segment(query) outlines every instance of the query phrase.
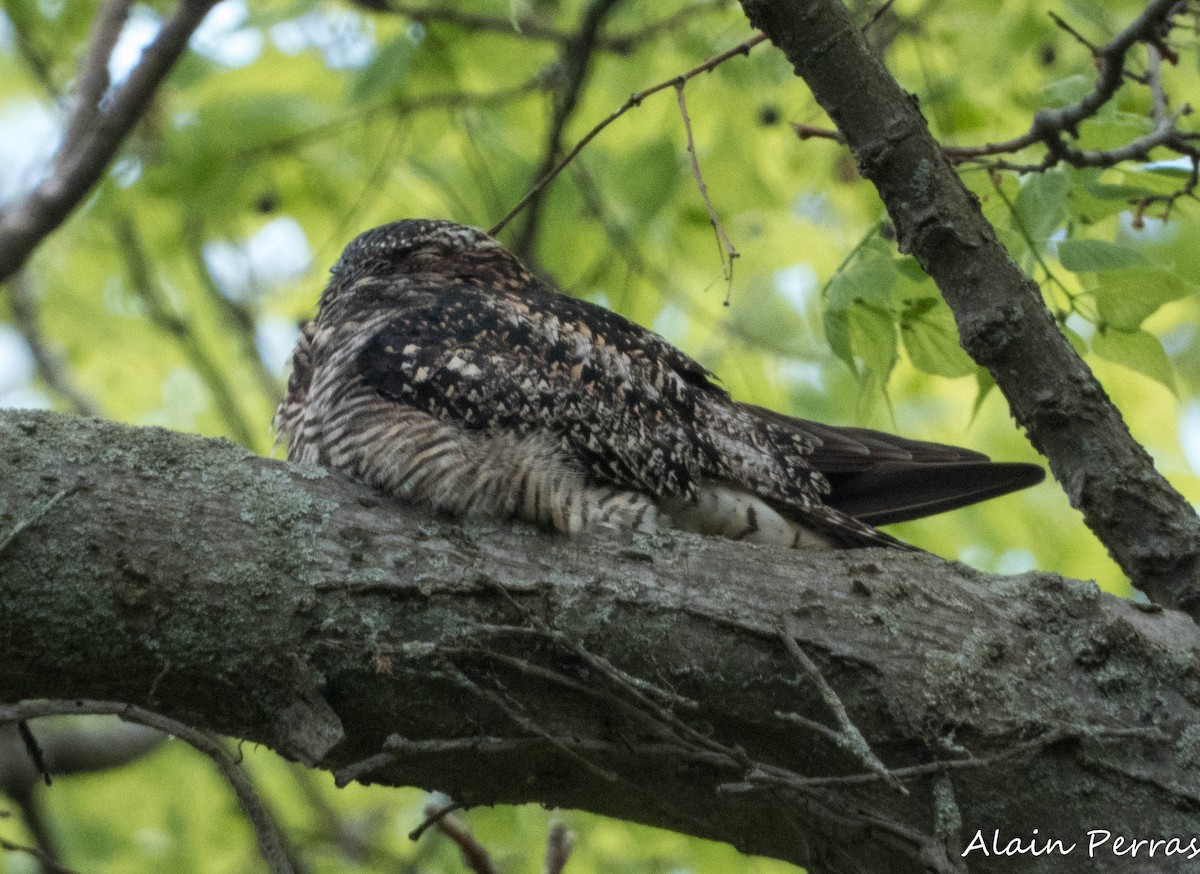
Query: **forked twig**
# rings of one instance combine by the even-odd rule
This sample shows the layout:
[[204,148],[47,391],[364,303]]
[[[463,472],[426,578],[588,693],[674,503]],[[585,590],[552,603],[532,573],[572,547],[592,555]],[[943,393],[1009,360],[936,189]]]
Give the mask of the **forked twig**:
[[594,127],[540,180],[530,190],[506,215],[489,230],[490,235],[495,236],[539,194],[553,179],[557,177],[598,134],[628,111],[640,105],[647,97],[713,69],[733,57],[747,54],[755,46],[766,40],[766,36],[760,33],[729,50],[715,56],[692,70],[631,95],[625,103]]

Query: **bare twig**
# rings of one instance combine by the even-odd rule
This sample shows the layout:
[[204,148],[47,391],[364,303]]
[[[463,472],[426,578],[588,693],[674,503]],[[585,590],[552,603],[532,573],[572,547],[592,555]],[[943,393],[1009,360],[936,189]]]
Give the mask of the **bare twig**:
[[9,303],[14,325],[21,334],[33,355],[36,374],[48,388],[64,400],[68,409],[78,415],[99,416],[99,408],[75,383],[62,358],[49,347],[42,332],[40,314],[33,287],[27,272],[21,271],[11,278],[9,285]]
[[[620,0],[592,0],[586,8],[577,34],[562,44],[561,61],[564,71],[553,116],[543,149],[541,161],[531,180],[536,183],[553,169],[561,151],[563,133],[578,104],[605,21]],[[543,204],[543,189],[536,192],[528,204],[523,227],[511,246],[512,251],[520,258],[527,261],[532,259],[540,226],[541,211]]]
[[1061,743],[1089,739],[1137,739],[1163,742],[1167,737],[1157,729],[1095,726],[1067,726],[1054,729],[986,756],[938,760],[915,765],[889,769],[884,773],[875,770],[865,773],[819,777],[800,777],[790,770],[761,764],[741,782],[722,785],[721,790],[727,792],[751,791],[757,788],[782,787],[801,789],[842,786],[860,786],[881,781],[906,780],[952,771],[990,768],[1000,763],[1036,753]]
[[51,70],[51,62],[40,46],[36,44],[27,15],[35,7],[18,4],[5,4],[5,13],[13,31],[18,52],[43,89],[57,102],[61,97],[61,90]]
[[216,736],[169,718],[133,705],[111,702],[82,700],[68,701],[29,701],[0,706],[0,723],[9,723],[50,716],[77,715],[115,715],[124,720],[154,728],[183,740],[211,759],[232,788],[256,835],[260,852],[273,874],[294,874],[294,868],[289,859],[284,838],[238,763]]
[[551,827],[548,837],[544,874],[562,874],[574,845],[575,836],[562,822],[554,822]]
[[776,632],[794,662],[801,668],[816,687],[823,701],[833,714],[840,730],[837,734],[839,747],[851,753],[873,772],[880,775],[892,787],[903,794],[908,794],[907,790],[873,751],[865,738],[849,716],[841,699],[832,688],[814,661],[800,646],[793,635],[780,626]]
[[502,695],[490,689],[483,688],[472,680],[456,666],[448,662],[445,665],[448,676],[469,692],[492,703],[517,725],[529,732],[542,738],[606,783],[613,783],[619,780],[619,776],[609,770],[599,766],[533,720],[517,711]]
[[436,826],[444,817],[458,810],[463,809],[464,803],[454,802],[438,809],[432,805],[426,808],[426,818],[419,826],[408,833],[409,840],[415,841],[419,840],[426,830],[432,826]]
[[[402,15],[425,24],[443,24],[474,32],[492,32],[517,38],[568,45],[577,37],[576,33],[544,24],[531,17],[517,19],[466,12],[447,6],[426,6],[385,0],[385,11]],[[635,48],[701,14],[721,9],[725,4],[719,1],[700,5],[690,5],[640,29],[617,35],[602,35],[596,39],[596,49],[623,55],[631,53]]]
[[150,320],[162,330],[174,339],[206,385],[223,420],[235,440],[248,448],[257,448],[258,442],[236,399],[236,393],[217,361],[196,333],[188,319],[176,313],[156,279],[140,235],[131,218],[118,215],[114,228],[128,269],[131,285],[145,306]]
[[[740,254],[733,245],[721,221],[711,200],[699,166],[690,118],[687,109],[684,94],[685,83],[680,81],[675,84],[678,102],[686,133],[687,149],[690,159],[693,174],[716,235],[725,278],[728,284],[732,285],[733,265],[734,261]],[[726,305],[730,301],[727,292]]]
[[1086,38],[1060,16],[1052,10],[1047,12],[1047,14],[1056,26],[1065,32],[1087,49],[1093,56],[1097,55],[1099,51],[1096,45]]
[[533,187],[505,216],[490,229],[489,234],[495,236],[517,215],[604,129],[628,111],[638,106],[650,95],[674,86],[677,82],[689,80],[703,73],[709,72],[732,57],[746,55],[756,46],[766,39],[765,35],[758,34],[731,49],[717,55],[685,73],[634,94],[620,107],[593,128],[544,176]]
[[[464,863],[475,874],[498,874],[489,852],[476,839],[463,821],[452,815],[444,815],[435,821],[436,829],[457,845]],[[426,808],[426,815],[432,817],[438,813],[437,805],[431,805]]]
[[30,856],[37,860],[41,867],[42,874],[76,874],[76,872],[63,866],[57,862],[44,849],[24,845],[0,838],[0,849],[10,852],[19,852]]
[[[0,281],[6,280],[22,267],[38,244],[64,221],[99,180],[123,141],[145,112],[156,90],[187,47],[188,40],[217,0],[180,0],[175,14],[165,23],[132,72],[94,119],[90,129],[80,131],[72,148],[59,153],[52,174],[25,197],[0,213]],[[107,40],[108,29],[99,27],[98,35]]]
[[201,286],[214,306],[219,310],[228,326],[238,339],[243,359],[247,361],[256,376],[262,394],[272,403],[282,396],[284,387],[279,378],[269,371],[258,351],[255,333],[255,317],[250,307],[234,300],[221,292],[208,268],[203,255],[204,235],[203,220],[199,215],[189,212],[184,219],[183,238],[187,255]]
[[348,125],[370,119],[382,114],[400,117],[428,111],[469,107],[500,106],[520,99],[546,88],[547,77],[540,73],[522,83],[489,91],[452,91],[389,99],[352,110],[288,136],[265,143],[237,150],[236,155],[240,158],[251,158],[266,154],[282,153],[309,142],[345,134]]
[[879,8],[875,10],[871,17],[861,28],[863,32],[869,31],[891,8],[896,0],[886,0]]
[[52,785],[52,777],[48,768],[41,748],[31,730],[27,721],[22,720],[17,723],[18,732],[27,753],[35,769],[41,776],[46,787]]
[[[979,162],[994,170],[1008,170],[1023,173],[1044,171],[1061,162],[1074,167],[1112,167],[1129,160],[1149,160],[1151,151],[1162,146],[1200,162],[1200,151],[1177,126],[1178,119],[1191,111],[1186,106],[1173,116],[1169,111],[1159,72],[1160,60],[1176,61],[1177,57],[1166,45],[1161,35],[1170,19],[1184,5],[1175,0],[1153,0],[1139,17],[1104,46],[1095,45],[1053,12],[1049,13],[1055,24],[1068,33],[1092,54],[1100,71],[1092,91],[1077,103],[1061,109],[1044,109],[1036,113],[1030,128],[1024,133],[1004,141],[972,146],[941,146],[943,153],[954,163]],[[1066,137],[1077,138],[1081,122],[1095,116],[1113,97],[1126,79],[1146,85],[1151,89],[1154,130],[1122,146],[1104,150],[1085,150],[1071,144]],[[1136,75],[1125,69],[1126,55],[1136,43],[1145,43],[1150,54],[1149,72],[1144,76]],[[1047,149],[1044,159],[1036,163],[1015,163],[1003,160],[983,161],[996,156],[1015,153],[1040,143]],[[800,139],[822,138],[845,144],[845,138],[837,131],[793,123],[793,128]],[[1158,196],[1135,201],[1141,210],[1150,203],[1167,202],[1167,210],[1179,197],[1191,195],[1197,186],[1193,183],[1172,195]]]
[[74,152],[83,136],[96,124],[100,111],[100,103],[110,85],[108,63],[133,3],[129,0],[106,0],[94,19],[90,35],[88,52],[81,65],[77,79],[78,84],[62,145],[57,156],[58,166]]
[[818,138],[830,140],[841,145],[845,145],[845,137],[839,132],[835,130],[817,127],[811,125],[792,122],[791,125],[798,138],[802,141],[809,139]]
[[1147,78],[1152,100],[1152,114],[1157,127],[1163,126],[1169,122],[1169,106],[1167,97],[1163,88],[1161,70],[1162,52],[1155,44],[1147,44],[1148,66]]
[[18,522],[0,541],[0,556],[4,553],[24,530],[40,521],[63,499],[77,490],[78,486],[60,490],[27,517]]

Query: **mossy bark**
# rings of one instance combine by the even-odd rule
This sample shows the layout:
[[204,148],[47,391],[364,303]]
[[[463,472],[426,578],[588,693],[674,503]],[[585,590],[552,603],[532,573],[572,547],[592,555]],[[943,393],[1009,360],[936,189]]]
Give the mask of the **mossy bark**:
[[[1171,611],[1145,612],[1086,583],[1042,573],[996,578],[932,556],[880,550],[797,553],[682,535],[569,541],[522,526],[464,525],[392,503],[337,475],[253,456],[223,441],[39,412],[2,411],[0,420],[0,539],[30,521],[0,552],[0,698],[106,698],[143,705],[190,724],[261,742],[311,765],[378,782],[436,787],[469,804],[532,801],[585,809],[732,843],[745,851],[788,859],[817,871],[956,871],[978,829],[990,836],[1080,843],[1071,855],[999,857],[974,851],[965,859],[972,871],[1078,871],[1090,828],[1141,838],[1191,837],[1200,800],[1200,635],[1189,618]],[[1142,870],[1145,850],[1137,859],[1102,853],[1085,864],[1095,870]],[[872,754],[896,773],[908,795],[872,768]],[[829,691],[837,694],[857,733],[836,720]],[[783,638],[793,639],[821,674],[806,668]],[[1187,861],[1156,857],[1156,871],[1186,866]],[[376,755],[372,770],[352,767]]]

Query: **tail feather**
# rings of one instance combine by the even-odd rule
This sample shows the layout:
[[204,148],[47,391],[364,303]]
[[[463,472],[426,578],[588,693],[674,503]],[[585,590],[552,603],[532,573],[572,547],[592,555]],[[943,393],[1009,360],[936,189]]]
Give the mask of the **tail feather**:
[[914,462],[883,462],[859,472],[827,474],[832,489],[824,501],[830,506],[871,525],[884,525],[923,517],[963,507],[1037,484],[1044,479],[1044,470],[1035,464],[975,461],[925,464]]
[[[919,518],[963,507],[1037,484],[1044,479],[1044,470],[1036,464],[1013,462],[993,462],[983,453],[944,444],[913,440],[863,428],[832,426],[787,416],[751,405],[743,405],[753,416],[775,428],[803,437],[814,447],[803,460],[827,479],[830,491],[822,496],[822,503],[833,510],[872,527]],[[778,496],[763,495],[777,503]]]

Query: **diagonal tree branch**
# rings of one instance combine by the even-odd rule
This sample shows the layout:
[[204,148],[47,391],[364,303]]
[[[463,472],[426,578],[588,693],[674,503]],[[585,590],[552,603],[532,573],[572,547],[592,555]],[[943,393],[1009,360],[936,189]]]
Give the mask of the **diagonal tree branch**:
[[62,145],[57,157],[59,164],[75,151],[81,138],[95,126],[101,115],[100,104],[110,85],[108,64],[132,5],[132,0],[107,0],[95,18],[90,36],[88,53],[81,65],[78,78],[78,84]]
[[[391,503],[332,473],[261,459],[223,441],[36,412],[0,411],[0,527],[31,518],[64,483],[83,486],[19,534],[0,558],[0,700],[93,698],[134,704],[196,728],[247,738],[348,778],[439,789],[465,805],[530,801],[587,809],[728,842],[823,872],[1012,872],[1014,859],[965,850],[983,833],[1087,842],[1088,828],[1147,839],[1192,834],[1200,784],[1194,753],[1200,705],[1191,674],[1200,654],[1200,630],[1186,616],[1101,595],[1092,584],[1041,574],[992,578],[926,554],[874,551],[799,553],[687,536],[567,541],[523,527],[460,525]],[[896,792],[881,772],[810,725],[828,717],[830,695],[907,795]],[[802,674],[778,635],[781,623],[825,679],[826,689]],[[1089,871],[1138,871],[1110,847],[1087,860]],[[1083,849],[1074,856],[1042,856],[1039,871],[1078,872]],[[1154,859],[1156,872],[1188,870],[1179,855]],[[484,694],[463,694],[463,677]]]
[[[861,172],[876,186],[897,229],[902,250],[911,252],[938,286],[955,316],[963,345],[972,358],[990,371],[1034,446],[1047,457],[1053,472],[1086,522],[1135,585],[1160,604],[1184,609],[1200,618],[1200,520],[1185,500],[1155,469],[1146,451],[1133,440],[1123,419],[1089,369],[1059,331],[1036,286],[1009,257],[979,207],[944,156],[911,97],[903,91],[853,23],[840,0],[742,0],[748,18],[784,52],[854,152]],[[1175,4],[1157,0],[1149,6],[1165,15]]]
[[9,307],[14,325],[28,345],[33,356],[37,375],[51,391],[60,397],[70,411],[79,415],[90,416],[100,415],[100,409],[94,400],[79,387],[72,372],[60,354],[51,348],[42,330],[41,309],[29,275],[24,270],[12,277],[8,284]]
[[113,159],[122,142],[144,114],[159,86],[187,47],[188,40],[217,0],[180,0],[174,15],[166,23],[123,84],[111,95],[105,107],[92,104],[107,76],[98,60],[111,39],[119,13],[128,6],[119,0],[111,0],[103,9],[93,34],[96,41],[84,62],[81,78],[81,94],[75,105],[64,146],[56,158],[53,173],[25,197],[0,212],[0,283],[19,271],[41,240],[56,229],[91,191]]

